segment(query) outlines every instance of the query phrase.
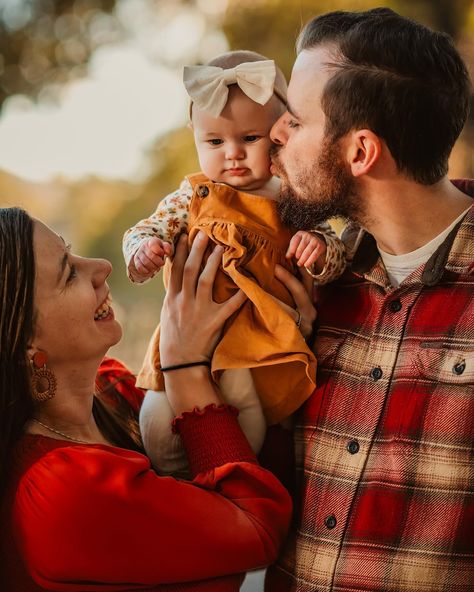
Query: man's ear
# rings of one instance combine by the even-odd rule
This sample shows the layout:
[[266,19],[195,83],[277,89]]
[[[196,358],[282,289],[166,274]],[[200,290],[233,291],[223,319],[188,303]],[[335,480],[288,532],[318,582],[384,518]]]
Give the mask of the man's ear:
[[346,157],[353,176],[358,177],[369,173],[379,160],[382,153],[382,141],[375,133],[370,130],[364,129],[354,131],[349,134],[347,145],[347,153]]

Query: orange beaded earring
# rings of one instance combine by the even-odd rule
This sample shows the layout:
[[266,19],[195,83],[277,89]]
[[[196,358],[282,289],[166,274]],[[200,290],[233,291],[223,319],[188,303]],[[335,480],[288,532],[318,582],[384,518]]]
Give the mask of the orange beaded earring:
[[55,396],[57,383],[56,379],[52,371],[46,367],[47,359],[47,354],[41,351],[37,351],[30,360],[30,364],[32,373],[31,382],[32,396],[34,401],[40,403],[49,400]]

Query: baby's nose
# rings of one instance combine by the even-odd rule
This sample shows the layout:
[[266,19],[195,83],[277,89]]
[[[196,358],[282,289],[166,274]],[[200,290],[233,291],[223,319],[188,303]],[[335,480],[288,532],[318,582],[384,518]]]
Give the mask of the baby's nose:
[[233,143],[228,146],[226,155],[228,159],[241,159],[244,157],[245,153],[242,146],[237,143]]

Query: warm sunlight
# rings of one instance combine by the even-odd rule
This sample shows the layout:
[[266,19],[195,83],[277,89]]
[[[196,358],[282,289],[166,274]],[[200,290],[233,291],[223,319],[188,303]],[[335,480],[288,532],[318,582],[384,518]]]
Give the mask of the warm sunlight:
[[152,64],[132,45],[98,50],[91,64],[89,77],[74,83],[64,89],[58,106],[37,105],[23,97],[15,97],[6,104],[0,122],[0,167],[29,180],[41,181],[58,174],[76,178],[90,173],[113,178],[130,178],[144,173],[144,153],[156,137],[182,123],[186,115],[186,98],[181,85],[180,72],[168,70],[161,66]]
[[[181,82],[182,66],[198,59],[205,60],[227,49],[229,43],[220,31],[206,30],[205,14],[215,15],[223,12],[226,3],[206,2],[204,11],[202,1],[195,10],[180,11],[160,17],[147,2],[135,0],[117,5],[116,17],[129,35],[119,43],[105,45],[94,52],[90,61],[87,77],[63,86],[60,91],[58,104],[35,102],[23,95],[14,95],[6,100],[0,113],[0,169],[31,181],[45,181],[56,176],[67,177],[74,180],[90,174],[113,179],[142,180],[150,171],[146,153],[159,136],[185,123],[187,115],[187,97]],[[97,29],[101,35],[105,25],[100,20]],[[10,0],[10,13],[16,5],[14,0]],[[21,16],[22,12],[12,13],[7,16]]]

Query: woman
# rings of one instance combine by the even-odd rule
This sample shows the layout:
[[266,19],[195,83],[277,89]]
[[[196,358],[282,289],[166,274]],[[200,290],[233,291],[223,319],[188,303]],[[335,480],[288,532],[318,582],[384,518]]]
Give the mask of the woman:
[[[2,505],[1,538],[3,571],[0,582],[2,592],[44,590],[76,591],[171,590],[237,591],[246,570],[261,567],[273,561],[288,527],[291,506],[288,494],[273,475],[259,466],[236,421],[236,410],[220,404],[218,393],[210,381],[208,363],[224,321],[242,304],[244,297],[239,293],[220,305],[212,302],[212,285],[221,255],[220,247],[215,248],[199,276],[199,272],[207,241],[202,235],[196,239],[188,257],[185,239],[179,243],[170,280],[169,295],[163,306],[161,347],[163,367],[172,367],[166,374],[166,391],[176,416],[173,427],[180,433],[187,452],[193,478],[190,483],[156,475],[142,452],[136,418],[142,395],[125,369],[115,364],[115,389],[99,396],[93,394],[98,367],[109,347],[120,341],[121,327],[114,318],[106,280],[112,269],[108,261],[75,256],[59,235],[18,208],[0,209],[0,295],[2,302],[0,318],[0,416]],[[102,369],[102,381],[107,379],[109,361]]]

